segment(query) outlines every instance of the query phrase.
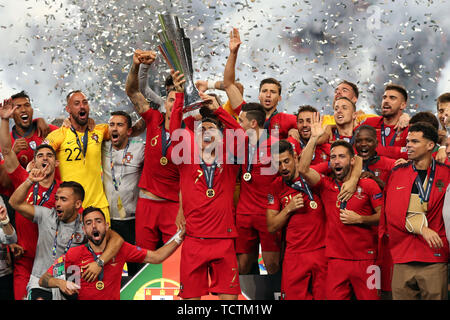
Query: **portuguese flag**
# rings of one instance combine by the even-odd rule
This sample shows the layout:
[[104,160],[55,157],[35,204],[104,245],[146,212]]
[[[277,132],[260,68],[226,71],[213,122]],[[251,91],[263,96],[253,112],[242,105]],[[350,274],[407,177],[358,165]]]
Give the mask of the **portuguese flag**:
[[[179,274],[181,250],[181,245],[172,255],[161,264],[157,265],[153,264],[146,264],[121,290],[120,300],[181,300],[178,296],[180,284]],[[212,294],[208,296],[203,296],[202,299],[209,300],[217,300],[218,298]],[[239,295],[238,300],[245,299],[242,295]]]

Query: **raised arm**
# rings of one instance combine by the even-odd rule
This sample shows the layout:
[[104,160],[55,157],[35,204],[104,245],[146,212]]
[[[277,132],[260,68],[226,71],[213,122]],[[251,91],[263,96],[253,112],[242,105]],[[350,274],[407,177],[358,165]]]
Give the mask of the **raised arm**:
[[235,83],[235,70],[237,57],[239,48],[242,42],[241,43],[239,32],[237,28],[233,28],[233,29],[230,33],[230,41],[229,43],[230,53],[227,60],[224,72],[223,88],[224,87],[231,105],[234,110],[243,103],[243,96],[241,92],[238,88]]
[[44,179],[48,173],[49,167],[40,169],[33,168],[30,172],[28,178],[17,188],[11,196],[9,200],[10,205],[14,209],[27,219],[33,221],[35,212],[34,206],[26,201],[29,189],[36,183],[38,183]]
[[2,103],[0,103],[0,115],[1,119],[0,130],[0,148],[5,159],[4,166],[7,173],[11,173],[15,171],[19,164],[16,153],[12,149],[12,143],[10,134],[9,129],[9,120],[12,116],[13,113],[16,108],[12,106],[12,98],[6,100]]
[[156,55],[157,54],[152,51],[141,52],[140,57],[145,60],[140,64],[139,69],[138,75],[139,87],[140,92],[144,95],[145,98],[156,103],[160,105],[164,105],[164,101],[163,98],[153,91],[148,84],[148,73],[150,69]]
[[311,125],[311,136],[306,146],[302,151],[299,162],[298,167],[300,174],[305,178],[308,183],[312,186],[316,185],[320,180],[320,174],[315,170],[310,168],[310,166],[315,150],[318,140],[324,133],[324,129],[322,127],[322,119],[319,113],[314,113]]
[[127,77],[125,89],[128,96],[133,104],[136,111],[140,114],[144,113],[150,109],[150,105],[144,96],[139,90],[138,74],[139,70],[139,66],[141,63],[139,56],[141,51],[136,50],[133,56],[133,61],[129,72]]

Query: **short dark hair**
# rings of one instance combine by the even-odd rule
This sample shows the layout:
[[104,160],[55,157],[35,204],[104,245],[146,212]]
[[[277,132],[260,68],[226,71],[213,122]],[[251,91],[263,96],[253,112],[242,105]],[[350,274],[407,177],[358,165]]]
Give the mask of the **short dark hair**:
[[289,141],[285,140],[279,140],[279,141],[274,143],[272,146],[272,154],[279,154],[283,153],[287,151],[293,156],[294,156],[294,150],[292,145]]
[[103,211],[99,208],[92,206],[88,206],[90,207],[85,208],[82,213],[82,220],[84,224],[85,215],[86,217],[89,213],[98,211],[99,212],[101,213],[105,220],[106,222],[106,217]]
[[261,91],[262,86],[265,84],[274,84],[278,87],[279,91],[279,95],[281,95],[282,87],[280,81],[279,81],[274,78],[266,78],[261,81],[259,87],[259,91]]
[[439,106],[441,103],[445,103],[450,102],[450,92],[448,92],[441,94],[437,99],[437,108],[439,108]]
[[425,138],[437,144],[439,139],[438,132],[431,124],[424,122],[419,122],[412,124],[409,128],[409,132],[422,132],[424,138]]
[[432,125],[437,130],[439,130],[439,122],[435,115],[432,113],[428,111],[422,111],[424,112],[419,112],[412,117],[411,118],[409,122],[410,125],[420,122],[426,122]]
[[337,140],[331,144],[331,146],[330,150],[338,146],[342,146],[346,148],[351,156],[352,157],[356,156],[355,155],[355,152],[352,145],[348,142],[340,139],[341,140]]
[[299,114],[303,112],[310,112],[317,113],[318,111],[317,109],[310,105],[301,105],[303,106],[299,106],[297,113],[297,118]]
[[260,103],[247,103],[242,106],[241,110],[242,112],[246,112],[246,116],[249,121],[253,120],[257,120],[258,127],[263,128],[264,126],[265,121],[266,117],[266,114],[263,107]]
[[80,183],[73,181],[63,181],[59,186],[59,188],[70,188],[72,189],[74,194],[82,201],[84,201],[85,193],[84,189]]
[[29,101],[30,99],[27,93],[23,90],[22,91],[12,95],[11,98],[11,99],[22,98],[27,98]]
[[345,100],[351,103],[352,106],[354,111],[356,111],[356,107],[355,103],[348,98],[343,96],[338,98],[333,102],[333,107],[334,109],[334,105],[337,101],[341,100]]
[[132,127],[132,123],[131,116],[127,113],[123,111],[120,110],[118,111],[111,112],[111,116],[122,116],[126,118],[126,120],[128,128],[130,128]]
[[201,123],[207,122],[214,123],[212,124],[216,125],[217,129],[222,130],[223,128],[222,122],[220,122],[220,121],[215,114],[210,114],[212,115],[208,115],[208,116],[201,119]]
[[354,135],[356,136],[359,132],[365,130],[365,131],[369,131],[375,138],[377,138],[377,134],[376,130],[373,126],[367,125],[360,125],[355,131]]
[[55,157],[56,158],[57,154],[56,156],[56,151],[54,149],[51,145],[47,144],[43,143],[45,144],[42,144],[36,147],[35,151],[34,152],[34,158],[35,158],[39,150],[46,148],[46,149],[50,149]]
[[164,84],[166,91],[167,95],[170,91],[169,89],[173,87],[174,89],[174,84],[173,80],[172,75],[168,75],[165,80]]
[[357,99],[359,96],[359,90],[356,84],[352,82],[345,80],[341,81],[338,85],[339,86],[341,84],[346,84],[350,86],[354,92],[354,93]]
[[404,98],[405,101],[408,101],[408,94],[406,88],[398,84],[391,84],[393,83],[386,85],[385,90],[385,91],[390,90],[394,90],[402,94]]

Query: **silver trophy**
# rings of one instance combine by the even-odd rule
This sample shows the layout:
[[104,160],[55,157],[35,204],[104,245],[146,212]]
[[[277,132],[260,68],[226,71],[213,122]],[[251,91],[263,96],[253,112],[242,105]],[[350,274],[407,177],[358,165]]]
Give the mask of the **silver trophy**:
[[158,47],[161,53],[169,67],[184,74],[185,84],[185,98],[183,112],[185,116],[192,114],[197,113],[202,104],[202,100],[199,95],[198,91],[193,80],[192,52],[191,49],[190,39],[186,37],[184,30],[180,25],[178,16],[166,14],[166,15],[159,14],[158,17],[163,31],[157,33],[161,43]]

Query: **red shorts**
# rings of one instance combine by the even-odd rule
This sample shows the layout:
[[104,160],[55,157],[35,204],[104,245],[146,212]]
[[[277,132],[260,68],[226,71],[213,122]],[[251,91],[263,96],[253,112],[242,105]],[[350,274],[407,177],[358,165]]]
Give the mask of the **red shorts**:
[[393,291],[391,286],[392,282],[393,266],[393,262],[388,243],[389,238],[384,235],[380,242],[379,253],[379,258],[376,263],[379,263],[381,270],[381,289],[384,291]]
[[23,256],[19,259],[15,260],[13,274],[14,296],[15,300],[22,300],[27,297],[27,285],[29,281],[31,273],[33,266],[34,259],[32,258]]
[[285,253],[282,268],[281,293],[281,300],[325,300],[325,292],[327,272],[327,259],[325,255],[325,248],[321,248],[319,249],[302,253]]
[[380,300],[377,289],[368,287],[368,281],[371,275],[372,274],[367,272],[369,266],[375,265],[375,260],[346,260],[331,258],[328,259],[328,268],[326,290],[326,296],[327,300],[350,300],[352,296],[352,290],[358,300]]
[[168,241],[176,232],[177,228],[175,222],[179,207],[179,203],[165,200],[161,201],[147,199],[139,197],[137,202],[135,227],[136,239],[136,245],[151,250],[155,250],[160,239],[164,242]]
[[268,232],[266,215],[260,214],[245,215],[243,214],[236,214],[236,225],[238,233],[238,237],[236,240],[236,253],[243,254],[258,252],[258,243],[261,242],[261,248],[263,252],[280,252],[281,242],[281,232],[272,233]]
[[[180,292],[179,296],[184,299],[204,296],[210,293],[215,294],[222,294],[239,295],[241,291],[240,289],[238,268],[234,244],[234,239],[213,239],[195,238],[186,236],[183,243],[180,262]],[[208,274],[210,278],[210,285],[208,282]]]

